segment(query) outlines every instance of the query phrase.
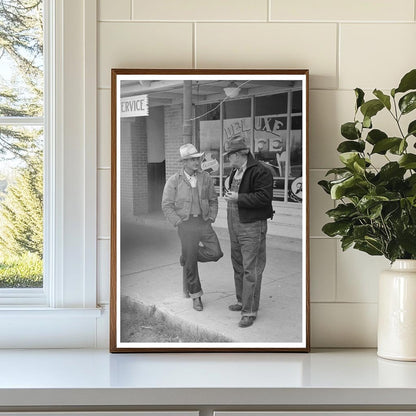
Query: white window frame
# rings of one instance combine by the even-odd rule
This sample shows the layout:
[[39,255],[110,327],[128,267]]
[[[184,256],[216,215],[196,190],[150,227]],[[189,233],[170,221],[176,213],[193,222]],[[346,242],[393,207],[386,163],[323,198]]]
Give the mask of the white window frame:
[[96,55],[97,0],[44,0],[45,23],[45,67],[49,69],[45,73],[45,137],[54,138],[45,140],[45,184],[44,227],[45,243],[44,268],[45,280],[44,289],[10,290],[0,308],[0,347],[43,347],[95,347],[97,343],[97,324],[100,310],[96,305],[96,189],[97,185],[96,146]]

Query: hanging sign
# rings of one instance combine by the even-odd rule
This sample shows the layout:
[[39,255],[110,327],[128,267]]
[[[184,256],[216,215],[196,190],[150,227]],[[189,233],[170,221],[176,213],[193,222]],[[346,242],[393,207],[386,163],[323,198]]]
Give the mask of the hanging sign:
[[126,97],[120,99],[121,110],[120,115],[122,117],[137,117],[148,116],[149,112],[148,101],[148,95],[139,95],[137,96]]

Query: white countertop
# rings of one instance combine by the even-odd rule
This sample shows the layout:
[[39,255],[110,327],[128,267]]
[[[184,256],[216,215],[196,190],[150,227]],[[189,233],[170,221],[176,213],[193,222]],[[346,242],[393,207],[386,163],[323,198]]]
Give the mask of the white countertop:
[[111,354],[104,350],[0,350],[0,407],[31,406],[88,406],[92,405],[109,406],[154,406],[261,405],[280,406],[307,405],[416,405],[416,363],[397,362],[378,358],[375,350],[317,350],[310,353],[221,353]]

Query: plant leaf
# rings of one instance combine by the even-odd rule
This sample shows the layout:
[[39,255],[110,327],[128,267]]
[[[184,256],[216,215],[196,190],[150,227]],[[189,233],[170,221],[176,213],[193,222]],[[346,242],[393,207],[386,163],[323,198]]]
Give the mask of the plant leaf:
[[404,155],[398,160],[399,166],[406,169],[416,169],[416,155],[414,154],[409,153]]
[[354,246],[354,248],[367,253],[368,254],[374,256],[382,255],[383,254],[381,250],[381,249],[376,248],[372,245],[371,245],[367,242],[356,242]]
[[347,236],[349,235],[342,237],[341,242],[341,246],[343,251],[344,251],[352,246],[354,242],[354,238],[351,236]]
[[364,241],[365,237],[369,235],[370,234],[372,234],[373,230],[371,226],[372,225],[357,225],[359,226],[355,226],[352,232],[352,234],[356,241],[359,240]]
[[362,152],[365,150],[365,142],[361,140],[357,141],[347,141],[341,142],[337,148],[337,151],[341,153],[349,152],[353,151]]
[[408,136],[411,135],[415,136],[416,138],[416,120],[415,120],[411,122],[408,127]]
[[339,160],[347,166],[352,166],[355,161],[359,158],[359,154],[356,152],[346,152],[339,155]]
[[401,258],[402,256],[402,251],[398,242],[397,239],[394,239],[390,241],[387,246],[387,253],[386,258],[388,255],[388,259],[391,261],[395,261],[397,258]]
[[398,155],[402,155],[405,149],[406,151],[408,144],[406,140],[404,139],[400,139],[400,143],[396,144],[389,149],[390,153]]
[[372,122],[371,117],[367,116],[364,116],[362,125],[363,125],[364,128],[372,128]]
[[412,254],[416,254],[416,226],[412,226],[407,228],[401,234],[398,239],[398,241],[401,247],[406,251]]
[[402,140],[402,139],[394,137],[389,137],[379,141],[375,144],[371,153],[374,154],[385,154],[387,150],[391,149],[394,145],[395,146],[399,147]]
[[364,195],[361,199],[359,203],[357,205],[357,209],[358,209],[363,212],[372,207],[383,201],[386,201],[390,200],[386,197],[381,195]]
[[339,182],[334,184],[331,188],[330,195],[331,193],[331,198],[335,200],[340,199],[343,195],[344,197],[346,189],[353,187],[357,184],[358,180],[355,176],[351,176],[351,177],[344,179],[343,180]]
[[323,180],[322,180],[318,182],[318,186],[319,184],[325,192],[329,194],[330,194],[330,185],[329,181]]
[[411,70],[411,71],[404,75],[400,82],[399,87],[395,89],[395,93],[400,92],[404,93],[405,92],[412,89],[416,89],[416,69]]
[[364,102],[364,96],[365,94],[363,90],[359,88],[355,88],[356,102],[356,111],[358,111],[358,110]]
[[336,220],[342,219],[343,218],[347,218],[356,213],[357,211],[353,203],[349,203],[347,204],[340,204],[335,208],[327,211],[326,214],[330,217]]
[[416,92],[411,92],[403,96],[399,101],[399,107],[401,111],[402,114],[407,114],[414,110],[416,107]]
[[361,136],[360,132],[357,128],[356,126],[357,122],[348,122],[341,125],[341,135],[345,138],[349,140],[355,140],[360,138]]
[[380,217],[382,212],[383,206],[380,202],[379,204],[377,204],[371,208],[370,209],[370,219],[374,220]]
[[346,167],[341,167],[343,168],[335,168],[331,169],[326,172],[326,176],[330,175],[331,174],[342,175],[348,172],[352,172],[350,171],[352,170]]
[[391,103],[390,98],[389,96],[384,94],[381,90],[374,89],[373,94],[381,101],[385,108],[386,107],[389,111],[391,108]]
[[342,236],[347,234],[352,224],[348,221],[337,221],[335,222],[325,224],[322,228],[322,231],[327,235],[331,237],[335,237],[336,235],[340,235]]
[[366,141],[373,145],[374,145],[381,140],[386,138],[389,136],[384,132],[383,131],[376,129],[374,129],[370,131],[367,136]]
[[383,103],[381,102],[377,99],[373,99],[366,102],[360,107],[361,111],[365,118],[370,118],[376,115],[379,111],[383,109],[384,107]]
[[387,181],[391,178],[394,177],[399,178],[403,178],[404,175],[406,171],[406,169],[400,167],[399,163],[395,162],[389,162],[382,167],[379,172],[378,175],[382,182],[383,181]]

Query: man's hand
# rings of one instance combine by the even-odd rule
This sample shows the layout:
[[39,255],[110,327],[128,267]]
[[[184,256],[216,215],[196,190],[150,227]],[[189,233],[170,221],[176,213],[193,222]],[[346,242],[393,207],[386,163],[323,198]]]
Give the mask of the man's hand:
[[238,201],[238,194],[237,192],[229,191],[224,195],[224,199],[227,201]]

